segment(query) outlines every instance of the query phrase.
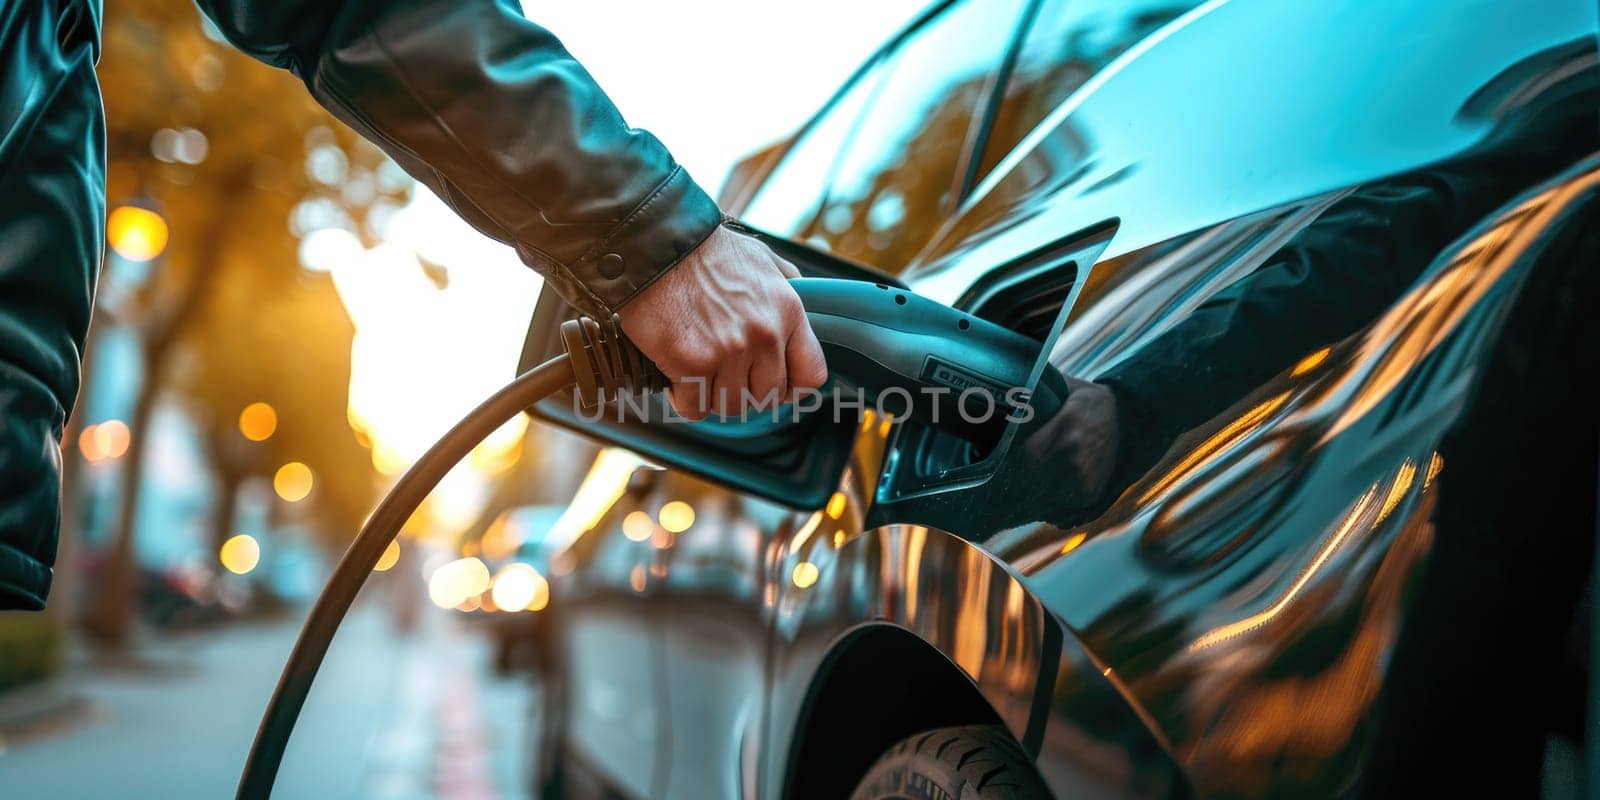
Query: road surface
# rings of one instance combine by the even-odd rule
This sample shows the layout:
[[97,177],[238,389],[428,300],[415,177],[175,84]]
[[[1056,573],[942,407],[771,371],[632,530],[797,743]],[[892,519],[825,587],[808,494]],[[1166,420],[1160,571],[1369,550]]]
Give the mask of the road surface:
[[[299,798],[439,798],[445,800],[527,797],[530,710],[536,694],[524,679],[496,679],[489,674],[489,642],[480,634],[460,628],[440,612],[424,613],[418,630],[405,636],[394,631],[380,603],[366,603],[351,613],[319,675],[287,753],[274,797],[284,800]],[[239,625],[157,642],[154,667],[134,669],[87,665],[70,668],[59,685],[88,699],[87,715],[0,751],[0,784],[6,797],[59,799],[138,798],[231,798],[240,767],[303,612],[275,622]]]

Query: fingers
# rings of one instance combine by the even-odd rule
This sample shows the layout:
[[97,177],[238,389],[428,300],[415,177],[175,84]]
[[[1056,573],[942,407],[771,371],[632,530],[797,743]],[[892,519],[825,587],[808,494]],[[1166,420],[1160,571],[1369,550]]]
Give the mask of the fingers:
[[667,395],[675,414],[687,419],[697,421],[704,419],[709,414],[710,381],[702,378],[688,378],[683,380],[675,380]]
[[711,394],[709,398],[709,405],[711,410],[723,418],[738,417],[741,408],[743,395],[749,390],[748,380],[751,368],[751,362],[747,351],[743,354],[736,354],[728,361],[719,367],[715,378],[711,383]]
[[801,312],[799,324],[794,327],[785,348],[785,364],[788,380],[788,394],[792,396],[794,391],[820,388],[827,381],[828,371],[821,348],[812,329]]
[[675,413],[684,418],[697,421],[707,417],[712,407],[714,381],[718,363],[724,356],[711,345],[707,337],[695,336],[674,337],[669,335],[665,337],[667,345],[656,365],[673,381],[667,396]]
[[623,329],[639,350],[674,381],[668,397],[678,415],[696,421],[714,412],[727,416],[739,416],[747,396],[760,403],[767,397],[784,398],[795,389],[819,387],[827,378],[826,364],[798,297],[786,279],[799,277],[799,270],[755,240],[720,229],[672,270],[619,309]]
[[752,395],[757,399],[753,407],[746,410],[756,413],[770,411],[788,395],[789,390],[787,376],[786,358],[784,350],[774,347],[769,355],[756,358],[751,365],[749,375],[749,384]]
[[[750,410],[757,412],[774,408],[787,394],[789,387],[785,348],[797,322],[804,327],[804,317],[798,297],[786,282],[776,282],[772,289],[770,309],[762,323],[751,326],[747,382],[751,394],[755,399]],[[786,265],[782,260],[774,258],[775,262]]]

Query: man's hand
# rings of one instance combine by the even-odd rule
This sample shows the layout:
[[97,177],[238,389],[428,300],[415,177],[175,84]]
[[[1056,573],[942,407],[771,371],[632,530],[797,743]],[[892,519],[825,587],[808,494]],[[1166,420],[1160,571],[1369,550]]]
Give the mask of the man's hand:
[[822,351],[806,319],[801,302],[786,279],[800,276],[796,268],[758,241],[719,227],[708,239],[653,284],[619,309],[622,327],[633,343],[673,381],[670,399],[678,415],[699,420],[712,411],[729,416],[739,414],[743,391],[757,398],[788,398],[794,390],[818,388],[828,378]]

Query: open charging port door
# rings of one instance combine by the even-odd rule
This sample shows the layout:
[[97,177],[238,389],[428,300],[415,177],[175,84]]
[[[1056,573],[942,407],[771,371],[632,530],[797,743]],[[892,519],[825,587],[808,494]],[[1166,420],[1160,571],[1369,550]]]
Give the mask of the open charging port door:
[[895,427],[885,448],[885,459],[875,498],[865,517],[866,528],[893,523],[932,524],[978,541],[998,531],[990,530],[992,494],[986,488],[991,481],[1006,481],[1008,465],[1016,466],[1008,456],[1033,427],[1043,424],[1053,410],[1047,401],[1064,379],[1049,363],[1049,356],[1091,271],[1117,231],[1117,220],[1110,220],[1036,248],[984,273],[952,304],[956,308],[1019,333],[1035,343],[1026,389],[1035,412],[1029,419],[1012,421],[991,447],[928,425],[906,422]]

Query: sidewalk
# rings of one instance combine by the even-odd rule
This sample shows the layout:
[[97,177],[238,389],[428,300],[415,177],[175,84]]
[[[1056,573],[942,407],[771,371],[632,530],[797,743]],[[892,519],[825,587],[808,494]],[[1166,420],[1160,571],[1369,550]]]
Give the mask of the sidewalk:
[[[8,736],[0,757],[0,782],[7,796],[64,798],[219,798],[232,796],[241,764],[301,618],[298,612],[281,621],[244,625],[172,640],[171,657],[157,669],[121,669],[75,664],[57,681],[0,696],[0,735]],[[426,614],[417,634],[397,636],[377,603],[367,603],[355,609],[330,650],[286,755],[275,798],[449,798],[523,797],[529,691],[521,682],[497,681],[487,677],[487,643],[436,614]]]
[[57,678],[42,683],[0,692],[0,758],[4,757],[6,751],[65,734],[77,725],[87,721],[96,712],[93,704],[80,692],[74,690]]

